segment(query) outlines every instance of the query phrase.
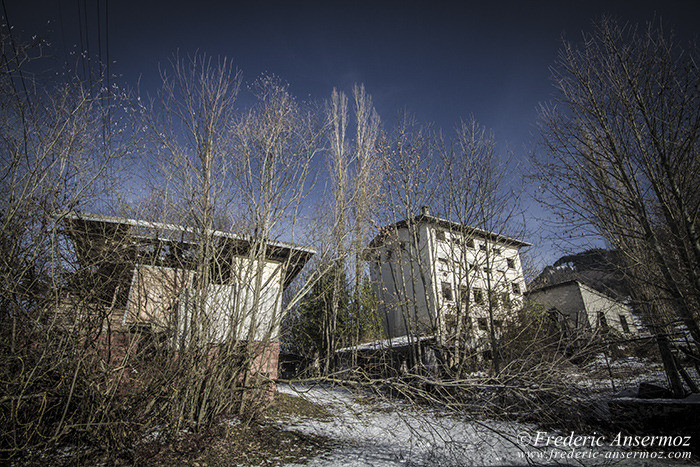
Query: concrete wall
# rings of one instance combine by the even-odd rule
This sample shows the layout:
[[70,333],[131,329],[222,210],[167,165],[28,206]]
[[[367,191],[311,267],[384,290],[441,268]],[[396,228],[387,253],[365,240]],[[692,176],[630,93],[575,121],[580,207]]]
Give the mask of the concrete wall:
[[210,284],[207,290],[199,292],[194,288],[194,271],[155,266],[139,265],[135,266],[128,302],[122,321],[124,325],[149,324],[156,330],[176,330],[179,337],[187,334],[192,324],[192,318],[198,303],[204,303],[203,310],[198,311],[196,321],[205,339],[212,343],[223,343],[230,334],[238,340],[257,341],[278,340],[282,309],[281,304],[283,265],[272,260],[262,263],[244,258],[236,258],[233,263],[232,273],[228,284]]
[[[624,334],[638,334],[639,332],[635,324],[634,318],[629,307],[583,284],[576,282],[570,282],[555,286],[547,287],[530,293],[530,300],[541,304],[548,309],[554,307],[566,317],[572,329],[578,332],[597,332],[600,328],[600,317],[603,313],[608,327]],[[627,331],[623,327],[621,316],[627,321]]]

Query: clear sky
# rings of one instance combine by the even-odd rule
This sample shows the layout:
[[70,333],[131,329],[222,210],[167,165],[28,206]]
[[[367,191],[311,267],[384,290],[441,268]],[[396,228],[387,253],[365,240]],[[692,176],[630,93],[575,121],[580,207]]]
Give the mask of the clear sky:
[[158,83],[158,63],[165,63],[177,49],[181,55],[199,50],[213,56],[229,56],[243,73],[244,81],[250,82],[263,73],[275,74],[288,82],[294,96],[319,100],[327,98],[334,87],[348,91],[354,83],[364,83],[384,121],[390,123],[399,110],[406,108],[421,122],[432,122],[449,132],[459,120],[473,114],[481,124],[493,130],[500,145],[512,149],[517,157],[527,157],[539,105],[552,94],[548,68],[553,64],[562,36],[575,41],[601,13],[610,13],[622,21],[643,22],[657,15],[685,40],[695,35],[700,25],[700,0],[630,1],[480,1],[445,2],[401,1],[327,1],[317,2],[277,1],[244,1],[65,0],[3,0],[10,23],[20,35],[49,34],[56,54],[64,54],[89,46],[91,55],[98,56],[98,36],[104,61],[109,52],[110,72],[119,76],[121,82],[134,87],[139,79],[142,92],[153,92]]

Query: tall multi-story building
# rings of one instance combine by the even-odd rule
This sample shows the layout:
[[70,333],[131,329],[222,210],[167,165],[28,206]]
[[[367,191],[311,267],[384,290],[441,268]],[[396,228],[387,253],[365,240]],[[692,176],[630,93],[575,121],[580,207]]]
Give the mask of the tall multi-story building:
[[441,345],[452,347],[477,348],[489,338],[500,333],[507,321],[514,318],[515,312],[522,305],[522,297],[526,287],[520,257],[520,249],[531,244],[512,238],[432,216],[426,207],[420,215],[383,227],[364,252],[364,257],[370,264],[370,273],[380,305],[383,324],[390,339],[405,336],[434,336]]

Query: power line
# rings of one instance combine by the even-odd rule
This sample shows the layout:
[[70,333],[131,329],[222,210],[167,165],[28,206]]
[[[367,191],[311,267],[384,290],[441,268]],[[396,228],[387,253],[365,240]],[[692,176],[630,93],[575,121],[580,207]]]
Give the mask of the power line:
[[[30,103],[29,95],[27,90],[17,49],[11,25],[6,7],[5,0],[2,0],[2,3],[6,24],[8,30],[14,56],[17,63],[18,72],[25,96],[27,103],[27,109],[29,109]],[[14,92],[17,97],[22,121],[24,149],[25,155],[28,155],[28,137],[25,112],[25,107],[21,104],[19,94],[16,89],[14,79],[10,78]],[[9,71],[9,63],[3,51],[3,57],[8,66],[8,73]]]
[[81,9],[81,4],[80,0],[77,0],[78,10],[79,29],[80,41],[80,47],[81,51],[80,56],[83,73],[83,79],[87,79],[87,74],[85,62],[85,58],[83,56],[85,49],[85,43],[83,35],[83,23]]

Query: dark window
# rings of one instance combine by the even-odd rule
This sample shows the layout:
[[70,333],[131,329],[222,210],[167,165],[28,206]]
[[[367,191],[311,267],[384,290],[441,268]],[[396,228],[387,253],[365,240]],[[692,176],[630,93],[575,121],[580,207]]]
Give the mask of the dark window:
[[436,232],[436,236],[437,240],[445,240],[445,232],[442,230],[437,230]]
[[501,249],[499,248],[493,248],[493,253],[497,255],[500,255],[501,253]]
[[400,250],[405,251],[406,249],[406,243],[404,242],[399,242],[399,246]]
[[442,282],[442,293],[445,300],[451,301],[453,300],[453,296],[451,284],[448,282]]
[[515,268],[515,263],[514,259],[510,258],[507,258],[507,264],[508,268],[513,269]]
[[466,245],[466,246],[470,248],[474,248],[475,246],[474,241],[473,239],[469,239],[465,241]]
[[607,319],[604,312],[599,312],[599,323],[601,328],[603,329],[607,329],[608,327]]
[[467,286],[460,286],[460,301],[464,303],[467,303],[469,299],[469,290]]
[[508,309],[511,305],[510,295],[506,292],[504,292],[500,294],[500,300],[501,304]]
[[487,318],[478,318],[478,321],[477,319],[479,329],[484,331],[488,330],[488,323]]
[[387,249],[386,254],[386,260],[389,261],[392,259],[393,254],[393,250],[391,249]]
[[476,304],[483,305],[484,301],[483,293],[481,289],[475,288],[474,291],[474,300]]
[[486,251],[487,249],[487,247],[485,243],[481,243],[479,246],[479,249],[483,251]]
[[623,332],[628,333],[630,332],[628,323],[625,316],[623,315],[619,315],[620,323],[623,330]]
[[452,334],[456,331],[457,323],[457,317],[452,313],[450,313],[446,315],[446,321],[445,323],[447,332]]
[[515,282],[513,282],[512,285],[512,289],[514,294],[518,294],[518,296],[521,292],[520,286],[519,283]]

